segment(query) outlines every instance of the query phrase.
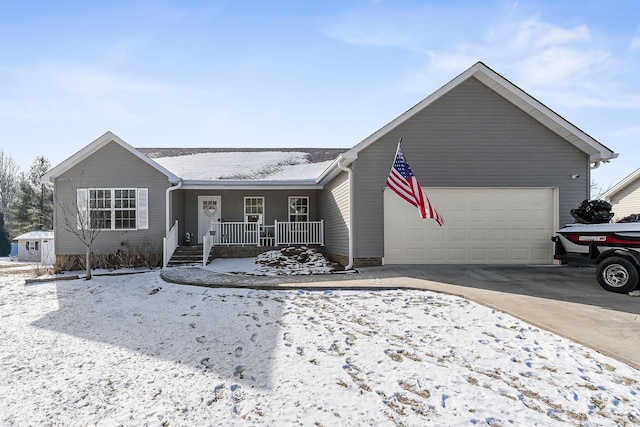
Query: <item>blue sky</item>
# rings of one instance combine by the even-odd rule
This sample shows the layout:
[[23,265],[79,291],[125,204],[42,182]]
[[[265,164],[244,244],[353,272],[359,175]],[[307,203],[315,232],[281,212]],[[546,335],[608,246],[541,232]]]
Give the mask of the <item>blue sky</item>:
[[55,165],[110,129],[135,147],[306,147],[352,147],[478,61],[482,61],[621,156],[595,170],[592,178],[599,187],[609,187],[640,167],[640,2],[633,0],[445,1],[379,0],[255,1],[240,0],[218,1],[20,1],[0,0],[0,127],[3,135],[1,147],[26,171],[36,155],[44,155]]

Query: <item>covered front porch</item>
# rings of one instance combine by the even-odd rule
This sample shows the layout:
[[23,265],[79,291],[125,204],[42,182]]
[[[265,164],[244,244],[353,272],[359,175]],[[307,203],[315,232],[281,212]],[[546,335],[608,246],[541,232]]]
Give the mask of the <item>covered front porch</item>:
[[[210,261],[212,251],[216,246],[223,247],[242,247],[253,248],[247,254],[255,253],[254,247],[267,249],[284,246],[324,246],[324,220],[303,222],[293,221],[284,222],[275,220],[273,225],[266,225],[256,222],[233,222],[211,221],[209,228],[205,234],[196,240],[191,241],[192,236],[187,236],[184,246],[192,248],[184,251],[189,253],[190,261],[194,262],[197,256],[204,266]],[[167,237],[163,239],[163,250],[164,254],[163,267],[168,266],[175,252],[180,246],[179,222],[176,220]],[[235,253],[242,254],[243,250],[236,250]]]
[[268,186],[257,189],[236,189],[226,185],[218,189],[213,189],[206,185],[186,185],[171,191],[167,200],[167,230],[164,247],[164,265],[166,266],[177,247],[202,245],[202,263],[206,264],[213,247],[239,248],[224,252],[242,254],[242,248],[254,248],[250,252],[255,252],[259,248],[269,249],[286,246],[325,246],[325,223],[318,213],[318,188],[285,188]]

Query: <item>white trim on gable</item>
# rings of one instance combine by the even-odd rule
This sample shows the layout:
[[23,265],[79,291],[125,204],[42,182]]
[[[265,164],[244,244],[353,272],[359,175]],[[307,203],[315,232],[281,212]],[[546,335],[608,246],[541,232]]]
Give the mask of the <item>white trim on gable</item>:
[[478,62],[417,104],[368,137],[345,153],[344,157],[352,161],[357,159],[359,152],[379,139],[467,80],[473,77],[521,109],[542,124],[579,149],[589,155],[590,162],[595,163],[616,158],[618,154],[609,149],[528,94],[481,62]]
[[612,197],[640,178],[640,169],[638,169],[626,177],[613,187],[602,194],[601,198],[609,202],[610,202]]
[[42,183],[53,182],[53,180],[102,148],[112,142],[117,144],[147,164],[161,173],[167,176],[168,180],[173,183],[176,183],[181,179],[151,159],[140,152],[110,131],[107,131],[106,133],[67,159],[50,170],[41,179]]

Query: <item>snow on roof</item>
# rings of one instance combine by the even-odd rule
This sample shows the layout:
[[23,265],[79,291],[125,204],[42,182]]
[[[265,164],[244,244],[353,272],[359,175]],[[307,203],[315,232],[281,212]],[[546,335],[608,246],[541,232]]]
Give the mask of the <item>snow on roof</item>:
[[28,232],[14,238],[14,240],[28,240],[49,239],[54,239],[54,231],[49,231],[37,230],[35,231]]
[[332,162],[341,150],[330,149],[324,150],[323,155],[306,151],[291,151],[275,149],[271,151],[259,150],[212,151],[167,153],[148,151],[147,155],[163,167],[185,180],[245,180],[249,181],[262,180],[315,180]]

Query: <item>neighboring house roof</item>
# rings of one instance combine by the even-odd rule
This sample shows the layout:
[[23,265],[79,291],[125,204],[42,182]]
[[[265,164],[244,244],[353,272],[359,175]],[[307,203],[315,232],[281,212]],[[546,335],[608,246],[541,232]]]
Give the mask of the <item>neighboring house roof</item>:
[[165,168],[183,179],[186,185],[195,184],[245,185],[252,183],[257,185],[272,184],[290,185],[294,183],[315,185],[317,179],[331,164],[336,157],[347,150],[326,148],[321,149],[297,148],[271,148],[267,149],[257,148],[140,148],[138,150]]
[[545,126],[576,147],[589,155],[590,161],[594,163],[616,158],[618,154],[614,152],[569,122],[537,100],[481,62],[479,62],[449,82],[407,111],[365,139],[346,153],[345,158],[349,160],[355,160],[359,152],[401,124],[409,119],[468,79],[475,78],[494,91],[518,107]]
[[50,231],[36,230],[38,231],[33,231],[25,233],[14,238],[14,240],[29,240],[50,239],[54,238],[54,231]]
[[623,190],[631,184],[637,181],[640,177],[640,168],[635,171],[626,177],[617,184],[607,191],[601,195],[602,198],[608,201],[614,196],[618,193]]
[[75,166],[111,142],[117,143],[126,150],[166,176],[170,182],[175,182],[180,181],[178,177],[131,146],[112,132],[109,131],[49,171],[41,178],[41,182],[53,182],[54,179]]

